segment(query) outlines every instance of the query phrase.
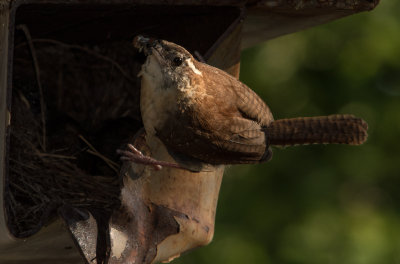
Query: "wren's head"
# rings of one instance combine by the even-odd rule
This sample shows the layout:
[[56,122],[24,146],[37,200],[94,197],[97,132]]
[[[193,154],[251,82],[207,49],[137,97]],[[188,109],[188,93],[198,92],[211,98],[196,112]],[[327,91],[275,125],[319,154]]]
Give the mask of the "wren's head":
[[158,87],[166,89],[173,87],[179,87],[183,83],[187,83],[187,81],[190,77],[192,75],[202,76],[202,74],[194,65],[198,63],[187,50],[173,43],[163,40],[150,39],[139,35],[134,39],[133,43],[135,47],[145,54],[147,58],[139,75],[145,78],[149,78],[154,82],[156,82]]

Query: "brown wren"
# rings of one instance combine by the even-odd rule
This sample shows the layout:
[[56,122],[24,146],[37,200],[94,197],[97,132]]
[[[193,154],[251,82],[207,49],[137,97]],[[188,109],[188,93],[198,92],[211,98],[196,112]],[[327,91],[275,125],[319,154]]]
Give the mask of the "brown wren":
[[161,161],[144,155],[129,144],[130,151],[119,151],[123,160],[152,165],[156,168],[163,166],[192,169],[187,161],[195,161],[206,164],[248,164],[268,161],[272,156],[271,145],[326,144],[332,143],[357,145],[363,143],[367,137],[367,123],[362,119],[349,115],[336,115],[317,117],[302,117],[275,121],[269,108],[256,93],[234,77],[219,69],[198,61],[184,48],[176,44],[163,40],[158,40],[137,36],[134,40],[134,46],[146,55],[146,59],[139,74],[141,78],[141,89],[140,108],[148,145],[160,140],[177,163]]

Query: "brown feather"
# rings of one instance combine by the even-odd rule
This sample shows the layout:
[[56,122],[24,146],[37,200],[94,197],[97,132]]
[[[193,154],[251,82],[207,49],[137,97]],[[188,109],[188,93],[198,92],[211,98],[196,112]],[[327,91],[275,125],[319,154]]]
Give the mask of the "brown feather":
[[367,133],[368,125],[363,119],[350,115],[329,115],[331,116],[309,117],[303,117],[277,120],[271,123],[267,128],[269,139],[269,143],[272,145],[280,145],[285,146],[289,145],[320,144],[340,144],[359,145],[365,142],[367,138]]

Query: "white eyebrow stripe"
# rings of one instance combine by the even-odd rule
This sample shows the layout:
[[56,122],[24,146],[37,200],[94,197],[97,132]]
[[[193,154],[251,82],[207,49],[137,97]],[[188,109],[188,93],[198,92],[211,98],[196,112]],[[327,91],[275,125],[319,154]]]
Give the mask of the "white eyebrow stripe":
[[193,71],[195,74],[203,76],[202,75],[201,71],[199,71],[195,66],[191,60],[192,59],[187,59],[186,61],[188,65]]

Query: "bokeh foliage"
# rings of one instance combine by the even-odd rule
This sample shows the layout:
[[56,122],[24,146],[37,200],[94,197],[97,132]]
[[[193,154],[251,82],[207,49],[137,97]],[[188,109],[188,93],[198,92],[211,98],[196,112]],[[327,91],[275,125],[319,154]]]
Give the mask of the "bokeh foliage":
[[351,113],[364,118],[369,124],[369,140],[361,147],[339,145],[294,147],[275,149],[272,161],[266,164],[247,166],[235,166],[228,169],[223,182],[218,206],[214,241],[209,246],[193,251],[173,263],[228,263],[232,264],[255,263],[272,263],[311,264],[315,263],[368,264],[400,263],[400,51],[400,1],[384,0],[374,11],[356,15],[325,25],[276,39],[242,52],[241,79],[259,94],[268,103],[276,119],[287,117],[325,115],[336,113]]

